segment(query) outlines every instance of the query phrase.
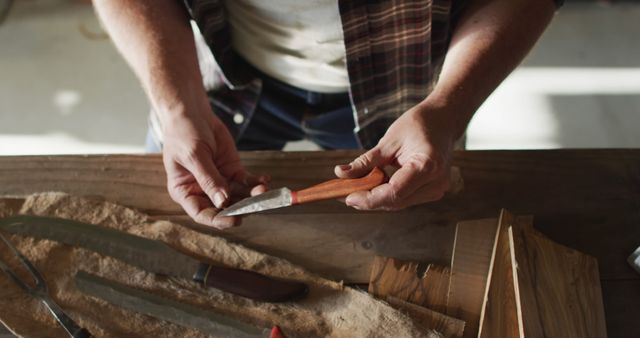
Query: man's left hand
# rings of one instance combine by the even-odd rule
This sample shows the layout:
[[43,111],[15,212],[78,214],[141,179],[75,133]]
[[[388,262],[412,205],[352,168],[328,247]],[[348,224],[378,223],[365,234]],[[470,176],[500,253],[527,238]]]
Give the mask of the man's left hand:
[[346,199],[346,204],[359,210],[396,210],[441,199],[449,187],[450,160],[456,136],[453,113],[447,115],[446,108],[431,106],[423,102],[405,113],[392,124],[376,146],[347,165],[336,166],[335,173],[339,178],[354,178],[364,176],[375,167],[394,166],[398,168],[388,182],[371,190],[352,193]]

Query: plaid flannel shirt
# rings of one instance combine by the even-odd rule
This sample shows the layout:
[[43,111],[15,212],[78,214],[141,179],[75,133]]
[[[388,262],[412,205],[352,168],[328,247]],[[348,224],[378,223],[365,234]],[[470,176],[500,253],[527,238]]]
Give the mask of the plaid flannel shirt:
[[[346,51],[346,61],[350,84],[349,92],[353,109],[357,135],[363,148],[374,147],[392,122],[404,112],[426,98],[433,88],[446,53],[450,36],[457,15],[466,0],[338,0]],[[209,95],[218,114],[231,129],[231,133],[237,138],[241,135],[252,117],[261,89],[261,80],[255,77],[250,66],[232,49],[230,28],[226,17],[223,0],[185,0],[188,11],[198,26],[218,65],[218,83]],[[555,0],[559,6],[563,0]]]

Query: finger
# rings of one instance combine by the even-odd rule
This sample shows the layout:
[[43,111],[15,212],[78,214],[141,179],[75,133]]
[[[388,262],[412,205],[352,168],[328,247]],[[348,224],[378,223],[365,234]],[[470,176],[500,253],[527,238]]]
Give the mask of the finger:
[[376,187],[370,191],[359,191],[348,195],[345,201],[346,205],[359,210],[374,210],[400,202],[395,200],[395,192],[393,187],[388,183],[386,183]]
[[231,182],[229,185],[230,189],[231,201],[233,203],[241,199],[263,193],[269,189],[266,185],[262,184],[251,186],[244,185],[236,182]]
[[390,184],[386,184],[375,188],[369,192],[357,192],[352,194],[347,197],[346,204],[360,210],[374,210],[378,209],[385,210],[397,210],[420,204],[441,200],[449,188],[448,176],[444,175],[438,178],[418,187],[405,197],[396,200],[390,201],[388,197],[393,195],[392,189]]
[[392,175],[388,183],[379,186],[371,190],[369,194],[363,193],[355,194],[348,196],[346,201],[347,205],[366,210],[379,209],[396,209],[404,207],[406,203],[405,199],[412,195],[420,188],[439,178],[435,176],[439,173],[435,170],[433,162],[425,158],[413,157]]
[[430,183],[418,189],[412,194],[403,201],[401,205],[399,205],[395,208],[387,209],[390,210],[395,210],[405,208],[412,206],[436,201],[441,199],[445,196],[447,189],[448,191],[449,184],[447,180],[438,180]]
[[218,210],[214,208],[206,197],[199,195],[190,195],[182,198],[183,199],[178,199],[178,203],[182,206],[186,213],[197,223],[207,226],[212,226],[221,230],[234,226],[239,225],[239,219],[232,217],[216,217]]
[[185,164],[185,168],[191,172],[198,184],[213,203],[216,208],[221,209],[226,205],[229,199],[229,194],[227,182],[218,171],[214,164],[213,159],[208,156],[201,156],[198,158],[192,158]]
[[334,168],[334,171],[337,177],[342,178],[356,178],[361,177],[369,173],[374,167],[387,164],[380,148],[374,146],[374,148],[361,155],[347,165],[339,165]]
[[[241,218],[240,217],[232,216],[214,216],[213,223],[214,227],[219,229],[220,230],[224,230],[232,227],[239,226],[241,222]],[[219,211],[216,211],[216,215],[217,213]]]
[[257,185],[252,188],[250,192],[250,196],[255,196],[263,193],[267,191],[268,190],[268,186],[261,184],[262,185]]
[[346,201],[347,205],[363,210],[370,210],[382,208],[395,208],[402,204],[404,199],[415,191],[429,179],[420,175],[420,169],[413,165],[405,165],[395,172],[388,182],[372,189],[370,192],[358,192],[348,195]]

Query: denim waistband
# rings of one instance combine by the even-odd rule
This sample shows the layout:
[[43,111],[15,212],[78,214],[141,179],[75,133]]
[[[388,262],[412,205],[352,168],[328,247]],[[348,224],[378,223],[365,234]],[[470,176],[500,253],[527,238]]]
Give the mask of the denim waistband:
[[345,104],[350,104],[350,100],[348,92],[338,93],[324,93],[306,90],[288,84],[272,77],[254,68],[253,66],[255,74],[263,80],[263,85],[267,87],[301,99],[309,105],[320,105],[327,104],[331,105],[340,103]]

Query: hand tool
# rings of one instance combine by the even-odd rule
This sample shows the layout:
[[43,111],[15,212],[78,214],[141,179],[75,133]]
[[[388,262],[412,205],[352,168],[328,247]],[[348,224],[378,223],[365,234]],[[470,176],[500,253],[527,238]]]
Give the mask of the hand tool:
[[13,254],[17,257],[33,278],[36,284],[33,287],[26,283],[10,268],[5,263],[0,260],[0,268],[23,289],[32,296],[41,300],[54,317],[71,337],[78,338],[91,337],[91,333],[77,324],[53,301],[48,294],[48,289],[44,280],[41,275],[28,259],[21,254],[1,233],[0,239],[9,247]]
[[79,270],[74,277],[75,286],[83,293],[103,300],[126,309],[173,323],[184,327],[193,328],[203,333],[217,337],[247,338],[252,337],[266,337],[268,333],[267,328],[260,328],[226,316],[189,304],[173,300],[125,285]]
[[381,169],[376,167],[367,175],[361,178],[353,179],[333,179],[305,189],[297,191],[292,191],[285,187],[268,191],[262,194],[244,199],[221,211],[217,216],[234,216],[252,213],[299,204],[344,197],[354,192],[368,190],[380,185],[386,181],[386,175]]
[[149,272],[164,275],[192,279],[204,285],[245,297],[260,301],[271,302],[279,302],[290,301],[304,297],[309,292],[305,283],[272,278],[252,271],[218,266],[206,263],[172,248],[165,243],[137,236],[110,228],[59,218],[25,215],[11,217],[0,219],[0,228],[12,233],[43,239],[50,239],[66,244],[91,250],[104,255],[110,256]]
[[280,326],[273,326],[271,331],[270,334],[269,338],[286,338],[279,327]]

